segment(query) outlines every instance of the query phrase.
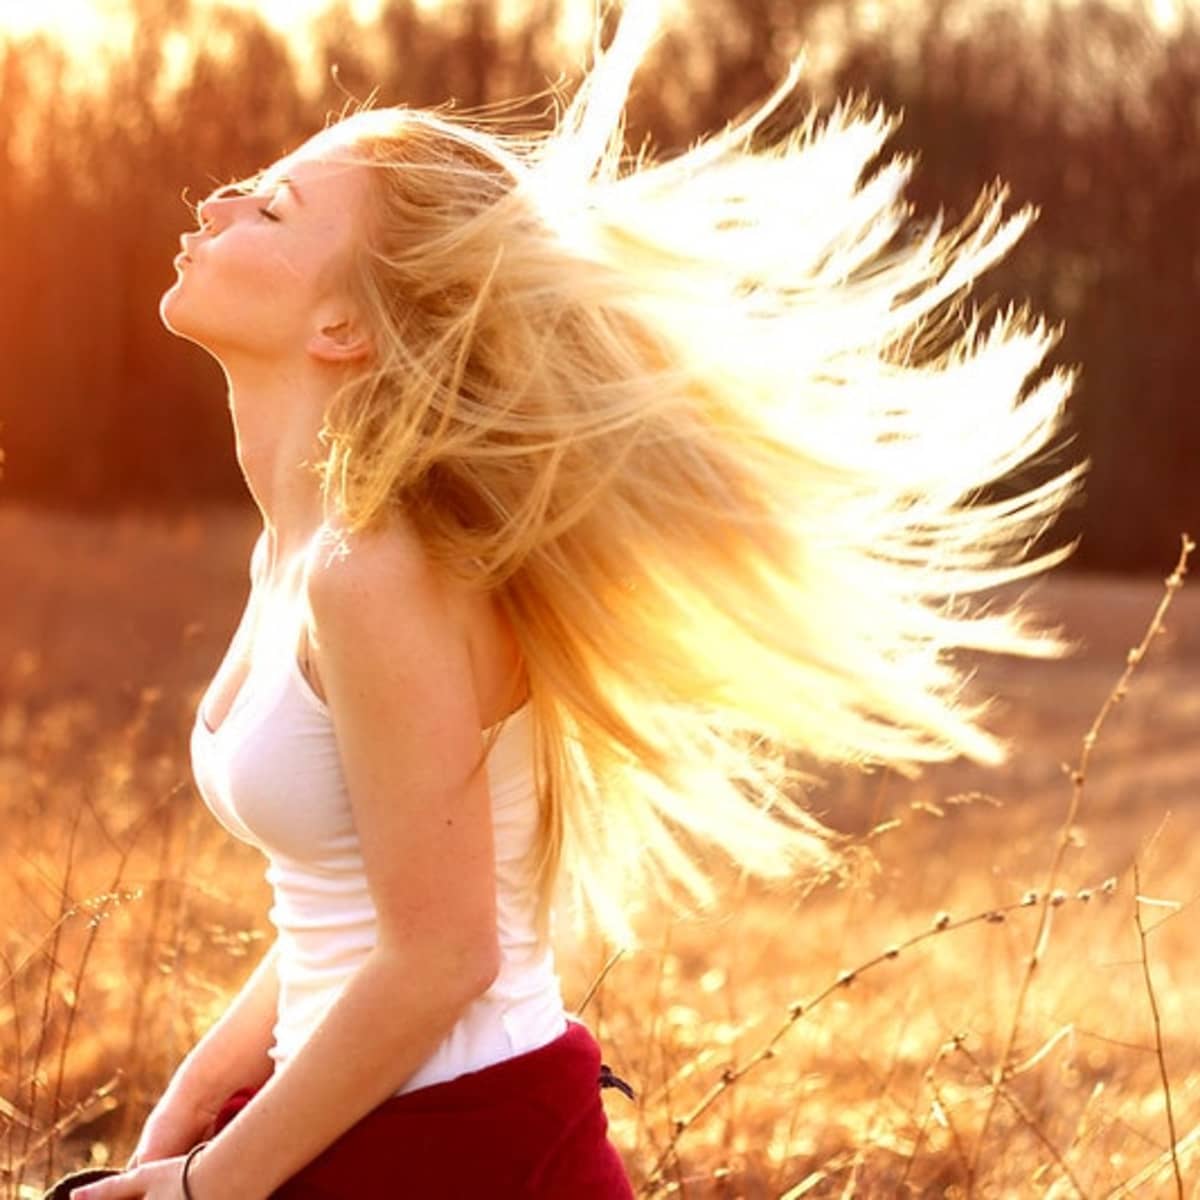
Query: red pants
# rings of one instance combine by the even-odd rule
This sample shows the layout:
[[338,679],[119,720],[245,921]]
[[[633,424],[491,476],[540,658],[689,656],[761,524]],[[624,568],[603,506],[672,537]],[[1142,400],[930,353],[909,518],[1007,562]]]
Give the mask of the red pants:
[[[617,1152],[607,1138],[607,1119],[599,1096],[600,1050],[584,1026],[570,1021],[567,1032],[544,1047],[450,1081],[389,1098],[375,1108],[272,1194],[273,1200],[369,1200],[411,1196],[423,1200],[476,1200],[480,1197],[519,1200],[633,1200],[632,1188]],[[214,1121],[213,1136],[233,1120],[257,1090],[245,1088],[231,1094]]]

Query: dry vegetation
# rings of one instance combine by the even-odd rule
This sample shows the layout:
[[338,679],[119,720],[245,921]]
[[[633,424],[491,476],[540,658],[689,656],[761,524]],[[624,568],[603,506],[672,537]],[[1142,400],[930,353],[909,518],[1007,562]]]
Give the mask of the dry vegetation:
[[[616,959],[584,1011],[614,1070],[635,1086],[637,1102],[604,1092],[615,1136],[643,1193],[689,1197],[1196,1195],[1200,1172],[1200,1058],[1193,928],[1200,827],[1200,597],[1185,588],[1093,750],[1055,888],[1062,889],[998,1088],[1048,880],[1074,789],[1062,764],[1079,761],[1083,737],[1150,621],[1163,589],[1156,583],[1063,577],[1038,586],[1033,600],[1084,644],[1070,661],[981,666],[980,684],[1004,697],[995,718],[1015,741],[1010,767],[989,774],[956,763],[910,783],[887,773],[833,778],[812,802],[854,839],[848,879],[771,893],[734,882],[722,916],[648,926],[645,949]],[[240,982],[269,936],[261,859],[223,834],[196,799],[185,753],[194,704],[225,643],[241,601],[253,524],[240,512],[165,524],[37,516],[0,509],[0,804],[4,816],[0,1017],[0,1196],[39,1196],[44,1179],[91,1159],[124,1161],[143,1116],[174,1065]],[[561,947],[567,1003],[579,1005],[608,957],[604,946]],[[1171,1158],[1164,1066],[1179,1154]],[[1142,941],[1135,918],[1134,864],[1140,873]],[[1152,993],[1162,1028],[1157,1052]]]

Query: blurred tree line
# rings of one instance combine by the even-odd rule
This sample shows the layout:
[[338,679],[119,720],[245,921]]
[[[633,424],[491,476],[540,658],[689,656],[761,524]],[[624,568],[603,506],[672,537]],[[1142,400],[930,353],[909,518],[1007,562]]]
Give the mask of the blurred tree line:
[[[1042,216],[1006,261],[977,286],[976,299],[1026,300],[1067,331],[1051,362],[1083,364],[1073,409],[1076,454],[1093,460],[1086,503],[1063,527],[1082,536],[1077,565],[1159,571],[1174,561],[1180,530],[1200,531],[1200,419],[1192,390],[1200,368],[1200,340],[1193,335],[1200,270],[1200,22],[1190,15],[1169,35],[1154,28],[1134,0],[1047,3],[1036,20],[1000,0],[692,0],[641,76],[630,114],[631,141],[647,135],[666,152],[720,126],[771,91],[798,50],[807,51],[806,98],[826,107],[849,91],[866,92],[904,119],[888,150],[919,155],[910,195],[919,213],[963,217],[984,185],[998,176],[1012,185],[1011,208],[1032,201]],[[283,38],[252,13],[179,0],[129,0],[134,38],[93,89],[68,87],[78,66],[47,37],[0,44],[0,439],[6,453],[0,498],[62,506],[183,506],[241,498],[219,370],[205,354],[166,335],[157,318],[157,299],[175,276],[170,262],[191,216],[181,199],[198,200],[216,184],[257,169],[321,126],[328,111],[377,88],[381,103],[477,105],[541,93],[524,110],[531,121],[547,118],[546,88],[567,60],[556,36],[564,0],[529,0],[519,22],[500,23],[493,0],[456,0],[435,11],[412,0],[392,0],[369,28],[356,23],[343,3],[319,19],[307,76]]]

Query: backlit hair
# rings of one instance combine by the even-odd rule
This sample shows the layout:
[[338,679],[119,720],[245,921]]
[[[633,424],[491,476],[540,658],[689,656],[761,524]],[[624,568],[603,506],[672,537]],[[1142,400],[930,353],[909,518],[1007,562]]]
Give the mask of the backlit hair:
[[516,138],[410,109],[362,109],[326,131],[373,168],[356,287],[376,342],[371,365],[336,397],[326,419],[325,499],[356,530],[402,508],[437,563],[497,594],[521,644],[534,713],[541,825],[536,880],[544,923],[560,880],[612,938],[628,941],[634,902],[649,890],[706,904],[714,898],[705,858],[717,848],[751,874],[782,877],[822,862],[829,841],[799,805],[800,759],[900,767],[963,754],[991,763],[1002,756],[952,650],[1054,653],[1058,644],[1013,612],[970,602],[976,594],[1044,569],[1067,553],[1031,549],[1078,483],[1078,466],[1022,490],[1009,477],[1056,442],[1073,375],[1059,369],[1029,384],[1059,332],[1013,308],[986,322],[962,303],[968,287],[1018,240],[1033,214],[1003,217],[1004,189],[986,191],[960,227],[913,229],[902,195],[912,164],[897,157],[866,175],[895,121],[852,102],[767,144],[762,125],[794,92],[794,77],[754,115],[668,162],[623,160],[621,113],[647,37],[627,20],[549,137]]

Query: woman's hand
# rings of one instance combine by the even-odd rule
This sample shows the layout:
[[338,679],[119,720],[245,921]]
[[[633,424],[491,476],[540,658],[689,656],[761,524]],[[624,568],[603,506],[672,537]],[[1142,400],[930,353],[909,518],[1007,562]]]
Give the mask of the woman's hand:
[[71,1191],[72,1200],[183,1200],[182,1175],[185,1156],[176,1156],[147,1163],[102,1181]]
[[204,1138],[216,1115],[217,1108],[189,1098],[169,1087],[145,1121],[135,1149],[126,1165],[126,1170],[186,1153],[191,1147]]

